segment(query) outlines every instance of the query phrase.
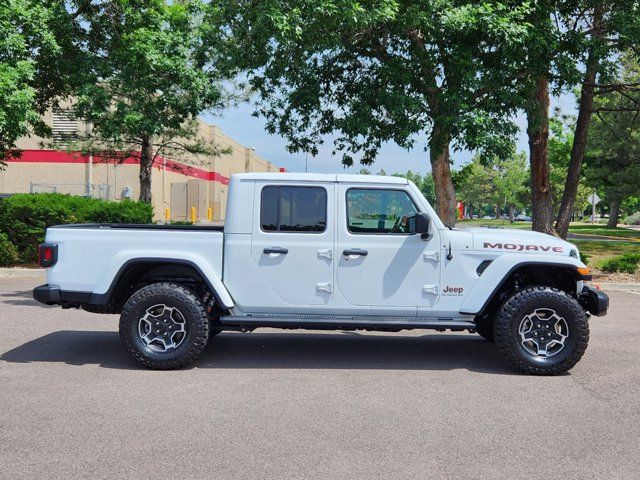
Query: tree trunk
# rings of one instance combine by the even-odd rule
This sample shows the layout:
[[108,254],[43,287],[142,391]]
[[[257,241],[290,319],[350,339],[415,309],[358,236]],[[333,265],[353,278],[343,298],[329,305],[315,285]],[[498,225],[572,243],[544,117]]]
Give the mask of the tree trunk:
[[[573,210],[580,179],[581,168],[584,157],[588,131],[591,118],[596,77],[598,65],[598,55],[593,47],[587,58],[585,76],[582,84],[579,105],[579,111],[574,133],[574,137],[569,165],[562,198],[561,204],[555,226],[555,230],[560,237],[566,239]],[[602,37],[602,6],[595,6],[593,20],[593,37]]]
[[501,206],[498,204],[496,204],[495,209],[495,217],[496,219],[500,219],[501,213]]
[[510,223],[513,223],[514,221],[514,207],[513,205],[509,205],[509,219]]
[[430,161],[432,168],[432,173],[435,186],[436,202],[436,211],[441,220],[445,225],[454,226],[456,219],[456,206],[455,191],[451,176],[449,146],[450,136],[448,132],[436,125],[433,128],[429,144]]
[[547,74],[541,74],[536,80],[536,87],[533,107],[527,111],[527,130],[530,153],[532,197],[532,230],[555,235],[552,224],[553,206],[553,201],[550,183],[550,169],[548,159],[549,113],[550,100],[549,95]]
[[153,161],[153,155],[150,136],[142,136],[142,143],[140,155],[140,164],[139,177],[140,189],[139,200],[140,202],[151,203],[152,199],[151,192],[151,180]]
[[611,227],[613,228],[617,227],[620,208],[621,203],[621,199],[614,199],[611,203],[610,207],[609,218],[607,223],[607,227]]

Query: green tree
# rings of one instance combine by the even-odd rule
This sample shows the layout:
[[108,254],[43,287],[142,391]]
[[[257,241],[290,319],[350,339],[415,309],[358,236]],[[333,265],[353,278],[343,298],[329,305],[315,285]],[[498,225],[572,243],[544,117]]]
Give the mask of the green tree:
[[481,209],[484,204],[493,204],[493,188],[491,174],[490,170],[480,162],[480,156],[476,155],[473,160],[454,173],[454,181],[456,188],[458,199],[464,202],[473,215],[475,205]]
[[512,155],[503,159],[497,161],[494,170],[494,181],[497,192],[497,196],[498,204],[505,206],[509,209],[509,218],[512,223],[514,220],[514,209],[524,207],[523,199],[529,191],[527,183],[529,176],[529,172],[527,166],[527,155],[523,152],[516,153],[515,150]]
[[456,181],[456,186],[460,199],[470,206],[480,206],[488,204],[492,205],[495,216],[499,217],[504,207],[509,209],[510,221],[514,219],[514,209],[524,207],[524,198],[528,191],[527,182],[529,175],[526,162],[527,158],[524,152],[516,153],[514,149],[511,154],[504,157],[475,155],[473,161],[461,168],[454,177]]
[[49,130],[40,117],[52,104],[68,90],[70,79],[74,77],[81,65],[80,59],[76,62],[67,61],[68,56],[73,54],[72,49],[78,29],[73,16],[73,12],[66,10],[65,5],[73,7],[75,2],[43,2],[32,0],[1,0],[0,5],[0,170],[4,165],[6,159],[21,154],[14,149],[17,139],[34,133],[41,136],[46,136]]
[[416,172],[410,170],[404,173],[395,172],[392,176],[405,178],[415,184],[431,205],[435,205],[436,198],[435,193],[435,186],[431,172],[424,175],[424,176]]
[[151,169],[161,156],[180,156],[184,153],[195,154],[211,154],[220,153],[214,145],[198,140],[196,117],[204,111],[223,107],[226,100],[219,83],[221,79],[212,56],[204,57],[203,42],[205,34],[212,43],[212,24],[203,25],[205,2],[198,0],[185,0],[170,3],[163,0],[111,0],[92,5],[78,15],[86,30],[84,52],[90,61],[91,73],[76,91],[76,114],[92,124],[92,130],[78,142],[85,151],[97,154],[104,159],[120,160],[124,156],[134,156],[140,160],[140,201],[151,202]]
[[[575,118],[570,116],[563,116],[556,114],[550,120],[550,132],[548,156],[550,167],[550,183],[553,196],[553,216],[557,215],[560,209],[563,196],[563,190],[565,185],[571,159],[574,141],[574,130]],[[586,184],[584,172],[581,172],[580,179],[574,202],[574,210],[572,213],[572,219],[574,213],[581,213],[588,205],[588,200],[591,190]]]
[[578,100],[578,113],[574,130],[574,139],[560,206],[554,230],[562,237],[566,238],[576,199],[579,195],[581,173],[595,96],[602,92],[601,86],[625,89],[630,85],[623,80],[611,84],[611,79],[615,77],[620,54],[630,48],[635,50],[640,42],[640,3],[636,0],[575,0],[571,2],[561,2],[559,13],[566,28],[567,42],[580,46],[575,62],[577,68],[584,65],[580,75],[580,92]]
[[[589,184],[604,195],[604,200],[610,205],[609,226],[617,226],[621,206],[627,198],[640,195],[640,92],[621,90],[612,91],[597,98],[594,102],[594,110],[598,114],[592,119],[588,138],[586,160],[586,174]],[[628,54],[623,58],[623,70],[617,84],[632,84],[640,82],[640,67],[634,55]]]
[[392,141],[407,149],[426,137],[437,198],[436,209],[446,224],[455,222],[455,196],[450,167],[450,147],[499,151],[511,143],[507,140],[517,129],[508,119],[515,109],[510,88],[518,79],[502,52],[507,43],[511,52],[522,50],[528,24],[525,19],[531,6],[528,2],[490,1],[479,3],[452,0],[412,1],[381,0],[362,2],[343,0],[302,0],[285,2],[280,0],[257,0],[244,2],[214,2],[213,8],[226,8],[234,44],[238,46],[233,58],[249,68],[251,83],[260,96],[257,113],[267,118],[267,131],[285,136],[291,150],[315,152],[327,135],[335,135],[334,146],[346,166],[358,161],[367,165],[374,161],[383,142]]

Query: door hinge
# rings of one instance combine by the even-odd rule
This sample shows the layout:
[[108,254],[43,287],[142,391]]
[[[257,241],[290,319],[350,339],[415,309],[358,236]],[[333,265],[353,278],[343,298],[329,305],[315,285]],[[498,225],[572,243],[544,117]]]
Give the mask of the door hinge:
[[327,292],[328,293],[332,293],[333,290],[331,282],[322,282],[316,284],[316,289],[319,291]]
[[438,285],[423,285],[422,288],[422,292],[426,294],[438,295],[439,289]]
[[332,251],[331,249],[322,249],[317,251],[317,258],[320,259],[324,258],[327,259],[332,260],[333,256]]
[[423,259],[438,262],[439,260],[439,255],[440,257],[439,251],[428,251],[423,253]]

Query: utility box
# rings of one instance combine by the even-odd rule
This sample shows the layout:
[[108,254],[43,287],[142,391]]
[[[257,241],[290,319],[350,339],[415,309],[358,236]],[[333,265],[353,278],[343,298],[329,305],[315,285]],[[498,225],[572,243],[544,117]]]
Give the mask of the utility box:
[[172,183],[170,193],[170,219],[176,221],[186,221],[188,216],[187,207],[187,182],[180,182],[178,183]]

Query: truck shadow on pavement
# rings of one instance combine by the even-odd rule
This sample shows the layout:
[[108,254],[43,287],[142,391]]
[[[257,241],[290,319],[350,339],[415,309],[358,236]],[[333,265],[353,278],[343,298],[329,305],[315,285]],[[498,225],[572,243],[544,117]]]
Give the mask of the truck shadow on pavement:
[[13,291],[0,293],[0,302],[5,304],[12,305],[22,305],[34,307],[49,308],[54,308],[54,307],[45,305],[38,302],[34,300],[32,290],[26,291]]
[[[343,333],[295,333],[222,333],[212,338],[201,358],[188,368],[245,369],[348,369],[379,370],[447,370],[462,369],[480,373],[501,374],[515,374],[506,365],[495,346],[475,335],[463,334],[459,335],[431,333],[419,336],[385,335],[347,332]],[[78,365],[96,364],[104,368],[142,370],[128,355],[121,345],[117,332],[97,331],[59,331],[37,338],[0,355],[0,360],[13,363],[50,362]]]

